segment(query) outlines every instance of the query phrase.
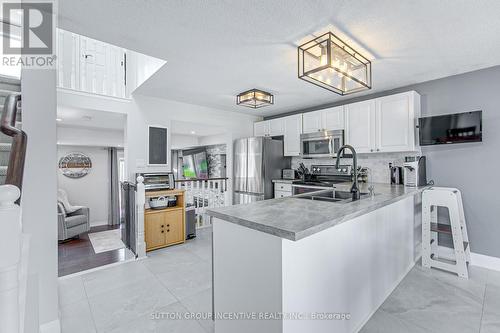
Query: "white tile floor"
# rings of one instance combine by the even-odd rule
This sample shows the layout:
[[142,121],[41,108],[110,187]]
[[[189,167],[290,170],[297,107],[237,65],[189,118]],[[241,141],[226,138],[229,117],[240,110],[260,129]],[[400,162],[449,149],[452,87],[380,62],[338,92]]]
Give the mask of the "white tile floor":
[[[147,259],[124,264],[94,272],[61,280],[59,284],[62,333],[95,332],[126,332],[199,333],[213,332],[212,320],[177,320],[166,318],[151,318],[154,313],[211,313],[211,270],[210,266],[211,250],[210,229],[202,229],[196,239],[181,245],[151,252]],[[423,269],[418,263],[363,328],[361,333],[466,332],[483,333],[500,332],[500,273],[470,266],[470,280],[463,280],[445,272]]]

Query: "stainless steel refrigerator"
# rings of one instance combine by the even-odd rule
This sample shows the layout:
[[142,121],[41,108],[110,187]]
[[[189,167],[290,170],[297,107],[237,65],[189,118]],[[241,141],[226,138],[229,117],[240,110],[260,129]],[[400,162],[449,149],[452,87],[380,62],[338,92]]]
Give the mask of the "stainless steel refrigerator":
[[235,140],[233,150],[234,161],[233,166],[234,170],[233,174],[234,182],[233,188],[234,192],[233,199],[233,204],[249,203],[261,200],[274,198],[272,179],[277,179],[281,178],[282,169],[286,168],[290,168],[291,162],[290,157],[283,157],[283,141],[271,138],[255,137],[241,139]]

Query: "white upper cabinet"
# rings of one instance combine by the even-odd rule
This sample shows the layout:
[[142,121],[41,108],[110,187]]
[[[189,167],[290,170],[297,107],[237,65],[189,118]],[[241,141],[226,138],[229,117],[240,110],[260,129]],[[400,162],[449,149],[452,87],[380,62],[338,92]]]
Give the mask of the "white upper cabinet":
[[269,136],[270,134],[270,125],[269,121],[262,121],[258,122],[255,122],[254,125],[254,136],[260,137],[261,136]]
[[347,105],[345,106],[346,112],[346,143],[352,145],[359,153],[394,152],[413,151],[417,149],[416,119],[420,116],[420,96],[414,91],[388,96],[375,99]]
[[96,94],[122,98],[126,98],[125,60],[125,50],[119,47],[66,31],[58,29],[57,34],[58,78],[58,87]]
[[303,133],[310,133],[320,131],[322,128],[322,111],[315,111],[311,112],[308,112],[303,114]]
[[345,143],[354,147],[358,153],[369,153],[375,151],[375,101],[373,100],[366,101],[350,104],[345,106],[346,116],[346,124]]
[[303,123],[302,122],[302,117],[301,113],[296,115],[293,115],[282,118],[280,118],[284,120],[284,156],[300,156],[300,135],[302,132]]
[[303,115],[303,133],[309,133],[326,130],[340,130],[345,128],[344,115],[344,106],[339,106],[322,110],[305,113]]
[[269,120],[269,135],[272,136],[277,136],[284,135],[284,122],[285,124],[284,118],[275,118],[277,119],[273,119]]
[[323,126],[325,130],[340,130],[345,129],[344,113],[344,106],[335,107],[323,110]]
[[415,112],[420,109],[420,100],[418,96],[415,92],[410,92],[383,97],[376,100],[376,116],[377,150],[383,152],[414,151],[416,144],[415,145],[416,138],[415,134],[416,124],[416,118],[420,115]]

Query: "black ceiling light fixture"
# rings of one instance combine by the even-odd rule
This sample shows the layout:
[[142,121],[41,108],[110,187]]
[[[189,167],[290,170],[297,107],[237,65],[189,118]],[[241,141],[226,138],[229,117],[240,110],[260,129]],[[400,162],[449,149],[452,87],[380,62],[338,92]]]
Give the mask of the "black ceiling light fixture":
[[355,50],[332,33],[328,32],[303,44],[298,47],[298,77],[301,79],[341,95],[345,95],[365,90],[371,89],[372,84],[371,71],[371,62]]
[[252,89],[241,93],[237,95],[237,99],[236,104],[252,108],[259,108],[275,104],[274,103],[274,96],[267,92],[260,90],[256,89]]

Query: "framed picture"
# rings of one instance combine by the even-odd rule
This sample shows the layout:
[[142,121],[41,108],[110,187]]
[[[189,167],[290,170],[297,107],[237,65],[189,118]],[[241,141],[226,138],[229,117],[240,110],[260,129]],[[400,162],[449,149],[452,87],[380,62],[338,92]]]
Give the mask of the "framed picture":
[[167,127],[158,126],[154,125],[148,125],[148,138],[147,142],[148,144],[147,151],[148,155],[147,160],[149,166],[166,166],[168,162],[168,131]]

